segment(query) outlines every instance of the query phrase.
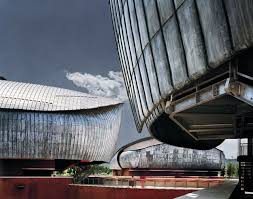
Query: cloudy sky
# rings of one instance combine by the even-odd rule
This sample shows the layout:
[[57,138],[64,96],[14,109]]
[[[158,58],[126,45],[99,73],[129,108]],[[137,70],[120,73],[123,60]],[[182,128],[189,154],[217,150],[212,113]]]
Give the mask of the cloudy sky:
[[[2,0],[0,2],[0,74],[10,80],[43,84],[71,89],[114,97],[119,96],[124,100],[125,96],[120,73],[120,67],[116,51],[112,29],[108,4],[108,0]],[[138,134],[135,129],[129,105],[126,103],[118,145],[118,147],[129,142],[148,135],[146,129],[142,134]],[[228,141],[220,147],[225,150],[227,157],[236,156],[236,150],[230,150],[237,148],[235,141]]]

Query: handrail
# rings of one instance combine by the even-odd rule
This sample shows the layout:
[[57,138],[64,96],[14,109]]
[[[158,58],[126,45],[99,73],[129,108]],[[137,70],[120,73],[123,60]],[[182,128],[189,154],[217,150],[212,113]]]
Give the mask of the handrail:
[[80,184],[99,186],[119,187],[146,188],[195,188],[199,188],[198,189],[211,187],[215,185],[221,184],[224,182],[224,178],[216,177],[218,178],[203,178],[198,177],[176,178],[175,177],[169,178],[171,177],[163,178],[133,178],[129,177],[125,178],[111,178],[105,177],[107,178],[99,177],[93,177],[89,178],[89,177],[82,180]]

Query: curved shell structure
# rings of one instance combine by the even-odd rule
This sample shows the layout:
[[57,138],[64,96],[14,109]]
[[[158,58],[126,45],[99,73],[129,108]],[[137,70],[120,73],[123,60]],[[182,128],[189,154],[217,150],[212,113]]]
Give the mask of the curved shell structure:
[[220,170],[224,167],[225,161],[225,157],[223,152],[217,149],[205,150],[199,150],[177,147],[162,143],[157,143],[156,139],[150,138],[143,140],[139,140],[138,144],[143,146],[141,147],[136,147],[136,143],[129,147],[129,146],[118,151],[111,161],[110,165],[113,170],[128,169],[158,169],[181,170]]
[[109,161],[112,155],[118,136],[120,126],[122,105],[119,101],[111,99],[89,95],[84,93],[59,88],[23,83],[0,80],[0,158],[23,159],[49,159],[101,161]]
[[[161,141],[179,146],[203,149],[208,149],[216,146],[227,138],[233,138],[233,131],[237,128],[229,118],[223,119],[221,106],[223,102],[218,101],[215,110],[219,110],[216,116],[212,119],[210,115],[211,111],[205,109],[189,111],[184,115],[177,116],[178,113],[225,95],[234,96],[224,88],[228,78],[249,83],[252,87],[253,73],[252,69],[253,41],[253,0],[130,0],[110,0],[111,13],[118,52],[133,113],[138,131],[142,130],[144,124],[146,124],[152,135]],[[203,118],[211,118],[202,121],[200,117],[193,121],[196,112],[207,115]],[[231,110],[230,119],[242,112]],[[232,102],[231,107],[238,102]],[[242,98],[247,98],[247,93]],[[239,99],[245,103],[245,99]],[[251,100],[249,106],[253,105]],[[231,101],[227,100],[227,105]]]

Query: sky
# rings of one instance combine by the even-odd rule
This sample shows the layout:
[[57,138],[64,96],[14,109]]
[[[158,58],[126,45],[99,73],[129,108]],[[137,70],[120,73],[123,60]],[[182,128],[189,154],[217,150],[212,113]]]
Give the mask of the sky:
[[[102,93],[109,96],[108,87],[122,96],[122,82],[119,78],[120,66],[116,50],[115,42],[113,34],[108,2],[107,0],[5,0],[0,0],[0,76],[3,76],[9,80],[34,83],[60,87],[86,92],[92,91],[94,87],[89,88],[82,86],[93,82],[98,79],[108,83],[114,81],[113,87],[106,86],[102,89],[98,89],[96,94]],[[128,103],[126,102],[123,113],[122,123],[117,148],[132,141],[149,135],[146,129],[139,135],[136,130],[130,108]],[[224,150],[227,158],[236,157],[236,150],[230,150],[237,149],[236,141],[232,140],[227,140],[220,148]]]

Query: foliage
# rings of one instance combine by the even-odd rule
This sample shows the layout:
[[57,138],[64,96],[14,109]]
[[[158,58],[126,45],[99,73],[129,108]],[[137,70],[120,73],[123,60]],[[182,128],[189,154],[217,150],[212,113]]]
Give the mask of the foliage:
[[106,166],[100,165],[93,165],[89,170],[90,174],[93,175],[99,175],[97,174],[102,175],[110,175],[111,173],[111,169]]
[[111,175],[111,169],[104,165],[87,165],[89,166],[81,167],[75,166],[68,169],[62,172],[57,172],[57,175],[64,176],[72,176],[74,179],[74,183],[81,183],[81,181],[91,175]]
[[233,169],[234,169],[233,164],[229,162],[227,165],[227,175],[228,177],[232,177]]
[[239,173],[239,167],[238,163],[234,163],[228,162],[226,166],[226,176],[229,177],[238,177]]
[[221,176],[223,176],[224,177],[226,173],[226,167],[224,166],[221,171]]

